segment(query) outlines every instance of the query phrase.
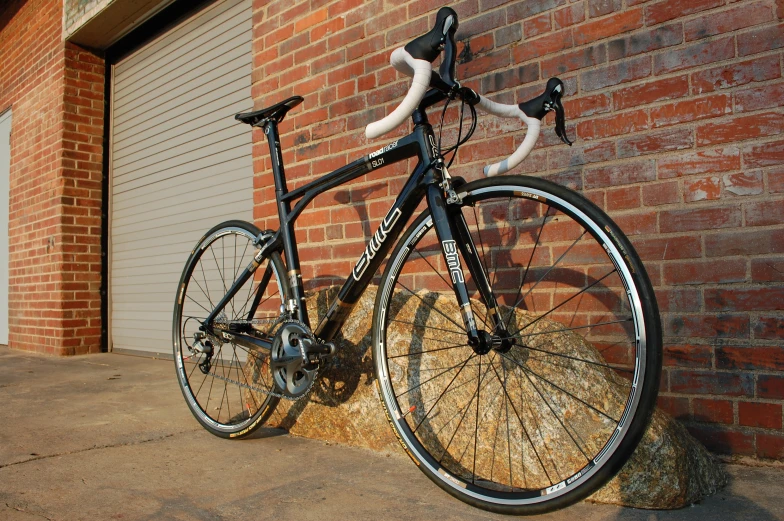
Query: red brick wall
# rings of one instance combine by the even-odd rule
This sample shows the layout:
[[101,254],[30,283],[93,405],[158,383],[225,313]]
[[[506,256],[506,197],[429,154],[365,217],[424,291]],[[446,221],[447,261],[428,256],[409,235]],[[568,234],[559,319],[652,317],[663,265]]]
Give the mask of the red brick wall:
[[[561,145],[548,126],[538,147],[518,171],[547,176],[579,190],[606,209],[628,233],[644,259],[656,287],[666,336],[661,405],[684,422],[709,448],[721,453],[783,460],[782,402],[784,398],[784,115],[782,68],[784,1],[737,1],[723,0],[466,0],[453,6],[460,16],[461,53],[458,78],[497,101],[519,102],[540,93],[547,78],[557,75],[566,82],[568,132],[577,141],[572,148]],[[299,2],[255,0],[253,95],[257,108],[298,93],[306,102],[290,114],[281,129],[290,189],[386,143],[388,138],[366,143],[364,125],[391,111],[407,88],[407,81],[387,64],[390,51],[432,27],[436,7],[429,1],[308,0]],[[331,282],[334,275],[347,273],[400,187],[407,165],[400,164],[355,182],[347,189],[321,195],[301,220],[298,235],[310,243],[301,248],[304,276]],[[472,143],[461,148],[454,174],[476,179],[484,165],[507,156],[521,141],[523,134],[484,117]],[[255,216],[261,227],[277,227],[266,140],[260,132],[255,137]]]
[[100,195],[103,123],[103,64],[101,60],[62,41],[62,2],[58,0],[31,0],[5,4],[0,18],[0,111],[12,108],[9,237],[9,345],[14,348],[64,355],[100,351]]

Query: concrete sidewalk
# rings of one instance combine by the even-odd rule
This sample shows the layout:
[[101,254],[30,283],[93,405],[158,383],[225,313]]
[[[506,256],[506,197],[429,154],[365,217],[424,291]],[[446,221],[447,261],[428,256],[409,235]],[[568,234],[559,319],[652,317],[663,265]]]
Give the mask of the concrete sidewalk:
[[[200,428],[189,412],[178,388],[172,362],[112,354],[67,358],[52,358],[0,349],[0,520],[106,520],[110,519],[189,520],[335,520],[508,519],[465,506],[436,487],[402,454],[388,455],[289,436],[280,431],[267,430],[252,440],[222,441]],[[784,469],[729,466],[732,482],[726,490],[696,506],[672,512],[646,511],[583,503],[555,513],[530,519],[637,520],[784,520]]]

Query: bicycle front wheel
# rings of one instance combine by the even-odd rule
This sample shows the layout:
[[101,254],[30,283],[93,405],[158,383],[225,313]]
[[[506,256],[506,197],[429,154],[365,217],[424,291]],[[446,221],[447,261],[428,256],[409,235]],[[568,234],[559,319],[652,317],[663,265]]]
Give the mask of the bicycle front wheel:
[[[173,346],[177,377],[188,407],[202,426],[219,437],[235,438],[247,436],[264,423],[278,404],[279,398],[275,396],[268,351],[248,349],[209,332],[202,324],[255,255],[254,241],[261,231],[255,225],[241,221],[228,221],[213,228],[199,241],[187,262],[179,284],[175,303],[173,325]],[[274,252],[263,260],[253,275],[228,303],[216,319],[213,332],[225,329],[271,337],[289,293],[284,266],[278,253]]]
[[[409,456],[436,484],[460,499],[480,508],[507,514],[534,514],[561,508],[589,495],[612,477],[632,453],[643,434],[655,405],[661,368],[661,328],[654,294],[642,264],[623,233],[600,209],[580,195],[546,180],[521,176],[506,176],[469,183],[457,189],[462,201],[461,211],[498,305],[496,311],[486,306],[467,268],[463,269],[478,327],[493,335],[495,320],[502,322],[515,342],[511,349],[475,350],[467,344],[467,336],[429,210],[424,212],[404,235],[391,256],[378,291],[373,324],[373,354],[379,392],[392,425]],[[461,266],[468,266],[461,253]]]

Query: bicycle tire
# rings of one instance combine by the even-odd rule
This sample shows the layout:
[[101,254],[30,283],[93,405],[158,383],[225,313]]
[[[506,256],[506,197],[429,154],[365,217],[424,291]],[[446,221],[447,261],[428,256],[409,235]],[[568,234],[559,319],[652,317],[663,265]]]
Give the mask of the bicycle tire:
[[[529,515],[560,509],[590,495],[614,476],[632,454],[643,435],[655,406],[661,370],[661,326],[653,289],[642,264],[627,238],[605,213],[581,195],[546,180],[524,176],[505,176],[471,182],[456,189],[464,204],[461,209],[505,320],[518,343],[505,354],[493,350],[482,356],[466,344],[466,335],[429,210],[423,211],[399,240],[388,262],[377,293],[373,322],[373,357],[378,391],[390,424],[408,455],[431,480],[455,497],[478,508],[504,514]],[[486,328],[489,310],[483,305],[469,272],[464,271],[478,325]]]
[[[178,382],[189,409],[203,427],[216,436],[227,438],[241,438],[250,435],[266,421],[276,408],[280,398],[269,394],[275,388],[269,368],[269,352],[259,353],[233,343],[222,341],[215,336],[208,336],[213,353],[209,360],[206,352],[194,351],[194,336],[203,320],[252,259],[257,250],[252,244],[261,231],[255,225],[234,219],[215,226],[204,235],[190,254],[179,283],[174,309],[173,330],[173,349]],[[256,271],[224,309],[225,318],[230,321],[244,321],[248,327],[260,328],[272,336],[274,323],[280,316],[281,305],[287,301],[290,294],[284,264],[278,253],[274,252],[263,260]],[[255,299],[260,282],[269,268],[270,274],[266,293]],[[247,314],[254,301],[258,301],[257,310],[251,318]]]

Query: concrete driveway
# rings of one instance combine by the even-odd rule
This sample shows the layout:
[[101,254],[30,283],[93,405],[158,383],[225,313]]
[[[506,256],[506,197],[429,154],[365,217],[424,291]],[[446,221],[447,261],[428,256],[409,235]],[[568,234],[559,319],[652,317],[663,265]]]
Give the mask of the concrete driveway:
[[[460,520],[507,519],[466,506],[438,489],[401,454],[387,455],[290,436],[280,431],[266,430],[252,440],[223,441],[202,430],[190,414],[178,389],[172,362],[112,354],[65,358],[52,358],[0,348],[0,520],[279,520]],[[696,506],[672,512],[647,511],[584,503],[556,513],[529,519],[634,520],[784,520],[784,468],[729,466],[732,482],[726,490]]]

